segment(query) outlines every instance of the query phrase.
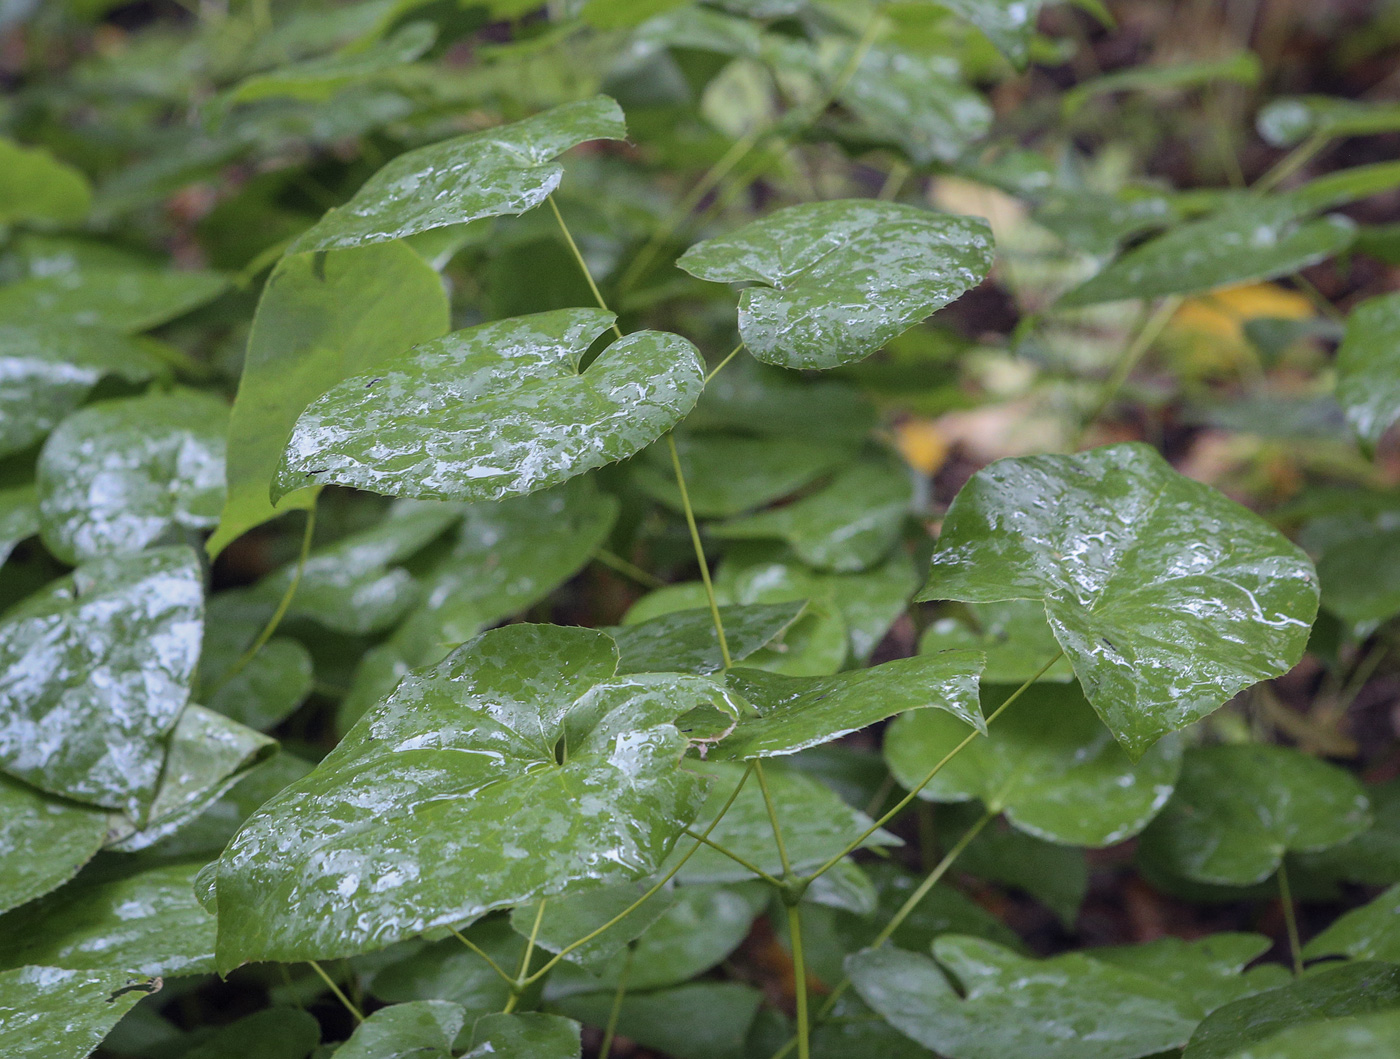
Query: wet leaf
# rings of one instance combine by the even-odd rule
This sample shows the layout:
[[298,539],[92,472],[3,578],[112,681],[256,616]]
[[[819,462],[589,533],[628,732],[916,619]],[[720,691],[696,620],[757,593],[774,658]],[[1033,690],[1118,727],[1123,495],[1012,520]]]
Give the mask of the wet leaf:
[[537,1013],[521,1014],[494,1014],[478,1019],[473,1030],[471,1047],[461,1059],[577,1059],[581,1055],[580,1028],[573,1020],[554,1015]]
[[[217,886],[220,968],[258,959],[296,960],[353,954],[570,887],[620,882],[651,873],[702,803],[703,780],[678,768],[686,743],[671,721],[723,693],[707,678],[672,674],[616,678],[617,648],[602,632],[516,624],[486,634],[455,652],[437,667],[410,674],[388,700],[365,716],[313,773],[280,793],[250,818],[220,861]],[[312,919],[303,914],[309,900],[321,911]]]
[[0,973],[0,1053],[11,1059],[85,1059],[129,1009],[140,1000],[160,989],[161,981],[121,972],[80,971],[47,967],[26,967]]
[[[752,987],[733,982],[700,982],[648,994],[628,994],[623,1000],[618,1019],[618,1034],[677,1059],[741,1059],[747,1033],[762,1001],[762,994]],[[606,1026],[614,996],[600,993],[566,998],[560,1002],[561,1010],[593,1026]]]
[[563,168],[554,160],[565,151],[587,140],[626,138],[622,110],[606,95],[589,99],[566,104],[522,121],[443,141],[403,153],[371,177],[345,206],[332,210],[288,248],[290,254],[363,246],[486,217],[518,214],[537,206],[561,183]]
[[1380,134],[1400,130],[1400,105],[1390,102],[1337,98],[1315,95],[1274,99],[1261,109],[1256,119],[1258,133],[1274,147],[1293,146],[1309,135],[1335,138]]
[[25,147],[11,140],[0,138],[0,223],[7,226],[26,221],[76,222],[82,220],[91,206],[92,190],[81,171],[57,159],[43,147]]
[[[919,640],[920,654],[955,649],[975,649],[983,652],[987,659],[982,679],[988,683],[1018,685],[1033,678],[1060,649],[1047,620],[1044,605],[1037,600],[1007,600],[968,605],[966,621],[956,617],[939,618],[924,631]],[[1073,670],[1067,658],[1060,658],[1039,678],[1044,681],[1063,682],[1074,680]]]
[[1202,1010],[1210,1011],[1236,999],[1275,988],[1290,980],[1290,972],[1279,964],[1260,964],[1246,972],[1242,969],[1269,950],[1272,941],[1263,935],[1221,932],[1191,941],[1167,937],[1139,944],[1086,949],[1083,954],[1097,961],[1157,980],[1193,997]]
[[61,885],[73,876],[103,845],[107,828],[106,814],[98,810],[52,798],[28,786],[6,777],[0,777],[0,912],[19,906]]
[[1337,353],[1337,398],[1346,410],[1348,421],[1361,439],[1374,447],[1389,427],[1400,418],[1400,358],[1395,354],[1400,345],[1400,295],[1392,294],[1368,299],[1356,307],[1348,317],[1345,337]]
[[405,244],[393,243],[355,251],[283,259],[267,281],[258,305],[229,428],[228,496],[218,529],[206,547],[215,556],[234,538],[275,516],[278,510],[310,506],[311,494],[283,497],[275,510],[268,493],[288,436],[305,406],[347,378],[370,370],[387,357],[444,333],[448,327],[448,303],[438,274]]
[[[376,964],[365,977],[365,989],[378,999],[392,1003],[445,999],[464,1008],[468,1021],[501,1010],[509,998],[509,988],[499,975],[477,954],[450,936],[428,944],[416,938],[370,957]],[[490,916],[465,928],[460,932],[491,957],[500,967],[515,970],[522,963],[526,941],[511,929],[505,916]]]
[[873,667],[845,672],[829,677],[788,677],[751,669],[733,669],[726,675],[730,688],[755,709],[758,716],[743,715],[734,730],[713,749],[718,758],[741,759],[790,754],[835,739],[905,711],[933,710],[945,715],[950,727],[967,733],[969,728],[986,730],[978,705],[978,682],[983,656],[971,651],[953,651],[889,661]]
[[0,456],[23,450],[42,438],[85,400],[95,385],[105,376],[117,375],[129,382],[140,382],[159,372],[161,364],[138,341],[113,331],[48,320],[0,324],[0,432]]
[[703,369],[695,347],[676,334],[642,331],[615,341],[581,373],[580,358],[614,320],[609,312],[572,308],[511,319],[460,331],[377,363],[372,374],[350,378],[311,404],[299,417],[283,457],[273,492],[280,496],[311,483],[332,483],[418,499],[489,500],[532,492],[637,453],[674,426],[692,408],[703,386]]
[[[975,740],[946,764],[920,794],[933,802],[978,799],[992,812],[1003,812],[1014,826],[1047,841],[1080,846],[1108,846],[1139,833],[1168,801],[1181,766],[1181,750],[1176,740],[1162,740],[1134,764],[1073,685],[1032,686],[991,726],[986,738]],[[885,755],[895,778],[911,790],[968,735],[967,726],[935,712],[921,711],[900,716],[885,732]],[[1008,697],[1012,687],[987,687],[985,706],[988,713]]]
[[913,484],[905,469],[893,460],[864,460],[841,471],[822,489],[789,504],[708,527],[713,536],[732,539],[777,538],[786,541],[803,561],[817,568],[845,572],[865,569],[888,555],[899,538],[905,520],[912,512]]
[[[706,607],[672,612],[640,623],[609,628],[605,630],[617,643],[621,658],[620,673],[671,671],[711,674],[724,669],[724,661],[710,610]],[[742,661],[781,637],[807,610],[804,601],[768,605],[726,606],[719,608],[731,660]]]
[[99,403],[71,415],[58,426],[43,447],[37,466],[37,487],[44,543],[57,557],[74,564],[96,558],[138,552],[177,529],[198,530],[216,526],[225,498],[225,438],[229,407],[216,397],[187,390]]
[[[539,902],[517,906],[510,914],[511,926],[525,938],[534,937],[537,946],[551,953],[557,953],[607,924],[630,908],[649,889],[645,883],[631,883],[545,899],[542,914]],[[647,929],[671,907],[672,897],[663,891],[654,895],[619,922],[585,944],[570,951],[567,957],[571,962],[592,968],[601,967]]]
[[1334,846],[1365,830],[1370,824],[1368,801],[1359,782],[1349,772],[1290,748],[1261,744],[1196,747],[1186,753],[1175,795],[1144,836],[1142,854],[1169,868],[1174,874],[1202,882],[1241,886],[1264,881],[1279,868],[1285,852],[1310,852]]
[[1386,1011],[1373,1014],[1330,1020],[1320,1024],[1306,1024],[1289,1027],[1270,1039],[1236,1053],[1231,1059],[1389,1059],[1400,1047],[1400,1011]]
[[131,556],[90,561],[12,609],[0,624],[0,765],[7,773],[48,791],[143,818],[156,791],[165,754],[165,739],[185,706],[202,636],[203,578],[196,556],[186,547],[170,547]]
[[909,206],[872,200],[839,200],[786,207],[733,233],[694,245],[676,264],[702,280],[758,283],[740,295],[739,328],[746,345],[757,359],[782,367],[824,369],[858,361],[979,283],[991,268],[992,242],[989,230],[980,219],[939,214]]
[[0,324],[21,326],[40,322],[103,328],[130,334],[145,331],[179,317],[219,296],[228,286],[228,279],[217,273],[136,268],[96,267],[26,279],[0,287]]
[[35,965],[82,970],[136,972],[153,977],[212,973],[215,921],[196,901],[191,884],[199,864],[169,865],[106,882],[80,880],[0,920],[0,967]]
[[259,731],[267,731],[278,725],[296,710],[313,688],[313,660],[302,643],[287,637],[275,637],[268,641],[245,667],[225,682],[217,682],[222,672],[208,672],[204,667],[204,655],[201,660],[201,680],[216,682],[206,697],[209,708],[240,724]]
[[37,533],[40,525],[37,496],[34,485],[25,485],[0,490],[0,565],[4,564],[16,545]]
[[332,1053],[339,1059],[452,1059],[454,1041],[463,1028],[466,1013],[460,1005],[442,1000],[427,1000],[394,1005],[372,1013],[366,1021],[357,1027],[352,1037]]
[[1400,884],[1391,887],[1368,904],[1345,913],[1305,946],[1304,955],[1311,958],[1333,955],[1341,955],[1357,960],[1378,960],[1400,964]]
[[1094,708],[1131,756],[1139,756],[1163,735],[1208,715],[1244,687],[1287,671],[1301,657],[1317,607],[1317,578],[1307,557],[1272,527],[1209,487],[1177,474],[1152,448],[1124,443],[1073,456],[1039,456],[1001,460],[977,473],[957,496],[945,520],[922,599],[956,599],[978,603],[1009,599],[1043,598],[1050,624]]

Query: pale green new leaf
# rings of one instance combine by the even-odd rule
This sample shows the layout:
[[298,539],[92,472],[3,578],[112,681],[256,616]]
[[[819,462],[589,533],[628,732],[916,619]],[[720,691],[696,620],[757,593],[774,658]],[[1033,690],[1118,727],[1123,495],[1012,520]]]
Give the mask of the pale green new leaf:
[[749,350],[760,360],[786,368],[828,369],[860,360],[981,282],[992,265],[992,239],[986,223],[979,219],[940,214],[910,206],[867,199],[851,199],[802,204],[777,211],[730,234],[695,244],[676,263],[702,280],[752,284],[739,297],[739,330]]
[[1265,881],[1278,869],[1286,852],[1310,852],[1332,847],[1364,831],[1370,824],[1369,804],[1361,784],[1349,772],[1294,749],[1265,744],[1244,744],[1197,747],[1187,751],[1175,795],[1144,835],[1142,854],[1179,875],[1201,882],[1241,886]]
[[123,972],[80,971],[48,967],[26,967],[0,973],[0,1054],[9,1059],[87,1059],[113,1027],[138,1001],[161,989],[161,981]]
[[346,205],[332,210],[291,245],[288,254],[363,246],[486,217],[519,214],[540,204],[559,185],[564,169],[555,159],[565,151],[588,140],[626,138],[626,128],[618,104],[604,95],[566,104],[524,120],[432,144],[402,154],[372,176]]
[[581,1054],[580,1027],[573,1020],[550,1014],[527,1013],[523,1014],[491,1014],[478,1019],[473,1030],[471,1047],[461,1059],[577,1059]]
[[43,147],[26,147],[8,139],[0,138],[0,226],[35,220],[65,223],[82,221],[91,206],[92,192],[88,181],[80,171],[58,160]]
[[372,374],[348,379],[311,404],[299,417],[283,457],[273,491],[279,496],[313,483],[346,485],[389,495],[442,500],[489,500],[529,493],[639,452],[677,424],[693,406],[703,387],[703,368],[696,348],[678,335],[652,331],[634,333],[613,343],[582,372],[579,366],[586,349],[613,323],[613,315],[598,309],[566,309],[511,319],[462,330],[379,363]]
[[[704,779],[679,767],[687,743],[672,721],[693,708],[726,703],[723,689],[705,677],[674,674],[617,677],[618,656],[611,638],[595,630],[514,624],[485,634],[434,667],[407,676],[387,701],[367,714],[311,774],[282,791],[248,820],[219,862],[216,894],[219,913],[219,966],[227,970],[249,959],[304,960],[350,955],[566,889],[627,881],[653,872],[702,803]],[[313,918],[304,913],[309,901],[319,910]]]
[[177,391],[106,402],[81,410],[64,420],[48,438],[38,460],[36,481],[44,544],[59,558],[74,564],[96,558],[138,552],[176,529],[199,530],[215,526],[225,499],[225,435],[228,419],[228,404],[214,396],[191,391]]
[[102,846],[106,837],[107,815],[99,810],[52,798],[33,788],[0,775],[0,912],[21,905],[67,882]]
[[1345,913],[1305,946],[1304,955],[1310,958],[1338,955],[1360,960],[1379,960],[1400,964],[1400,884],[1391,887],[1368,904]]
[[[948,762],[920,793],[931,801],[981,800],[992,812],[1003,812],[1014,826],[1044,840],[1079,846],[1108,846],[1138,834],[1159,811],[1171,795],[1181,764],[1181,748],[1174,739],[1162,740],[1134,764],[1073,685],[1043,685],[1030,688],[987,731]],[[920,784],[931,770],[967,736],[967,726],[932,711],[901,715],[885,733],[885,757],[896,779],[909,790]],[[1012,687],[988,688],[988,711],[1007,699]]]
[[1374,447],[1389,427],[1400,418],[1400,294],[1387,294],[1364,301],[1353,310],[1347,320],[1345,336],[1337,354],[1337,398],[1346,410],[1348,421],[1361,439]]
[[369,370],[393,354],[443,334],[448,328],[448,301],[438,274],[405,244],[395,242],[348,252],[283,258],[266,283],[253,321],[244,367],[230,421],[228,444],[228,496],[218,529],[206,546],[216,556],[229,542],[283,510],[311,505],[314,493],[284,498],[275,510],[268,493],[287,438],[304,407],[343,380]]
[[[673,671],[709,674],[722,670],[725,665],[711,611],[707,607],[672,612],[640,623],[604,629],[617,643],[621,658],[620,672],[648,672]],[[742,661],[782,637],[806,611],[805,601],[744,606],[724,606],[719,608],[731,661]]]
[[336,1059],[453,1059],[453,1044],[465,1024],[466,1013],[460,1004],[440,1000],[424,1000],[389,1006],[373,1013],[357,1028],[350,1038],[333,1053]]
[[95,560],[59,579],[8,612],[0,626],[0,769],[47,791],[120,811],[142,820],[155,794],[165,754],[165,738],[186,705],[202,635],[203,575],[195,554],[186,547],[169,547],[130,556]]
[[1159,738],[1212,712],[1241,689],[1289,670],[1302,655],[1318,603],[1317,577],[1308,558],[1271,526],[1211,488],[1180,475],[1146,444],[1119,444],[1071,456],[1050,455],[1000,460],[974,475],[954,501],[945,520],[922,599],[954,599],[977,603],[1011,599],[1043,599],[1052,629],[1093,706],[1132,757],[1139,756]]

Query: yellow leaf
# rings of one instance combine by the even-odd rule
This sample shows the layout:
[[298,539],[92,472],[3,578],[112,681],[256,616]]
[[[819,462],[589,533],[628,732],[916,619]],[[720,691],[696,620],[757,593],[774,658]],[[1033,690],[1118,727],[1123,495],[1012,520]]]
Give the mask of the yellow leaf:
[[1212,336],[1232,342],[1243,342],[1245,324],[1254,319],[1277,318],[1292,320],[1309,319],[1315,315],[1312,305],[1305,296],[1274,284],[1258,283],[1223,289],[1185,301],[1171,320],[1174,329]]
[[949,442],[933,420],[922,418],[908,418],[895,427],[896,444],[899,451],[909,466],[927,476],[935,474],[945,463],[950,449]]

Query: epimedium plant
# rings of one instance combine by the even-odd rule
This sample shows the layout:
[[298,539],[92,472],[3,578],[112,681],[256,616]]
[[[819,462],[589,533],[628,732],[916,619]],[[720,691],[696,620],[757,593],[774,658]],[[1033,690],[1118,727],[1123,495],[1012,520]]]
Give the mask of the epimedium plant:
[[[1333,140],[1400,129],[1394,107],[1314,97],[1268,101],[1257,128],[1281,159],[1248,187],[1111,186],[1073,146],[1075,124],[1107,98],[1259,81],[1255,56],[1104,74],[1063,96],[1042,154],[1022,146],[1028,118],[996,113],[985,89],[1069,53],[1033,4],[988,0],[455,5],[371,0],[341,5],[257,3],[164,19],[18,93],[0,149],[0,379],[0,913],[0,1043],[6,1056],[529,1057],[609,1056],[624,1040],[675,1059],[892,1055],[957,1059],[1317,1059],[1392,1055],[1400,1045],[1400,794],[1324,758],[1327,732],[1295,720],[1285,746],[1249,713],[1307,653],[1330,711],[1382,665],[1400,606],[1394,492],[1318,486],[1265,518],[1175,468],[1155,446],[1104,432],[1141,361],[1204,294],[1289,276],[1344,254],[1392,254],[1393,232],[1365,232],[1340,209],[1400,186],[1400,164],[1381,162],[1303,175]],[[1010,284],[1029,309],[1003,355],[1046,372],[1068,430],[975,469],[946,507],[933,500],[908,413],[949,408],[957,362],[979,357],[933,315],[992,283]],[[955,883],[961,874],[1032,896],[1071,929],[1086,895],[1089,851],[1132,842],[1139,877],[1175,899],[1280,908],[1284,941],[1241,930],[1037,952]],[[1331,325],[1336,477],[1375,484],[1400,403],[1396,296],[1381,293]],[[1060,245],[1056,269],[1012,227],[926,194],[992,188]],[[36,56],[83,31],[110,5],[71,2],[14,14]],[[176,268],[141,235],[172,196],[214,187],[204,206]],[[1335,898],[1342,884],[1374,889],[1304,944],[1295,904]],[[768,996],[734,954],[764,938],[781,969]],[[1106,328],[1120,340],[1086,370],[1070,351]],[[196,1025],[219,988],[241,999]],[[1112,22],[1097,2],[1063,18]]]

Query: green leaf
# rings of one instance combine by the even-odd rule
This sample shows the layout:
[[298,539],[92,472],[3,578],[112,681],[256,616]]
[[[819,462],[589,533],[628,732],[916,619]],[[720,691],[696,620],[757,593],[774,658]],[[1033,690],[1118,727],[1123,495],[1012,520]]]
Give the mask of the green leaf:
[[627,131],[618,104],[604,95],[569,103],[522,121],[451,139],[406,152],[375,173],[345,206],[332,210],[288,248],[288,254],[363,246],[486,217],[519,214],[540,204],[559,185],[564,169],[554,160],[566,150],[591,139],[624,139]]
[[104,812],[51,798],[32,788],[0,775],[0,912],[21,905],[61,885],[73,876],[102,846],[106,837],[107,819]]
[[307,1059],[320,1040],[320,1028],[316,1019],[304,1010],[287,1007],[273,1007],[264,1009],[222,1026],[201,1038],[195,1046],[180,1054],[180,1059],[247,1059],[251,1054],[260,1059]]
[[[1074,685],[1043,685],[1030,687],[990,729],[986,738],[975,740],[944,766],[920,794],[931,801],[981,800],[992,812],[1003,812],[1014,826],[1044,840],[1079,846],[1108,846],[1138,834],[1168,801],[1181,766],[1181,749],[1175,740],[1163,740],[1134,763],[1115,741]],[[966,726],[938,713],[922,711],[898,717],[885,733],[885,755],[895,779],[911,790],[968,735]],[[1012,687],[987,688],[987,710],[1007,699]]]
[[1037,204],[1034,215],[1036,223],[1052,231],[1070,245],[1098,257],[1111,257],[1125,240],[1141,233],[1166,227],[1180,220],[1180,211],[1171,197],[1127,187],[1113,196],[1100,191],[1067,189],[1051,192]]
[[1265,881],[1279,868],[1285,852],[1308,852],[1332,847],[1365,830],[1370,823],[1368,800],[1361,785],[1349,772],[1290,748],[1263,744],[1238,744],[1193,748],[1186,753],[1175,795],[1143,837],[1143,855],[1170,867],[1173,873],[1196,881],[1239,886]]
[[[1033,678],[1060,649],[1047,620],[1044,605],[1035,600],[1005,600],[967,606],[967,621],[957,617],[939,618],[924,631],[919,640],[920,654],[955,649],[974,649],[983,652],[987,659],[982,678],[986,683],[1019,685]],[[1074,679],[1073,670],[1067,658],[1060,658],[1039,679],[1063,683]]]
[[[801,773],[771,761],[763,766],[793,870],[800,871],[818,866],[860,837],[874,821],[845,803],[834,792]],[[751,776],[736,800],[708,837],[716,844],[739,855],[775,877],[783,873],[760,783]],[[753,873],[716,850],[704,845],[688,859],[677,877],[684,883],[733,882],[751,879]],[[744,769],[729,762],[699,762],[687,761],[688,768],[714,778],[710,796],[692,827],[702,833],[738,783]],[[901,844],[899,839],[885,831],[877,831],[866,840],[866,848]],[[683,840],[671,863],[690,847],[690,840]]]
[[1233,201],[1217,212],[1177,226],[1161,236],[1123,254],[1104,269],[1060,298],[1060,308],[1080,307],[1103,302],[1198,292],[1292,274],[1344,251],[1355,238],[1355,224],[1345,217],[1336,214],[1313,220],[1307,218],[1325,206],[1315,205],[1296,194]]
[[95,560],[56,581],[8,612],[0,626],[0,766],[9,774],[53,793],[125,812],[141,820],[155,795],[165,754],[164,740],[186,705],[202,633],[203,577],[195,554],[186,547],[170,547],[131,556]]
[[[692,509],[698,517],[719,517],[733,515],[769,503],[805,487],[850,458],[851,452],[845,446],[816,444],[803,438],[756,438],[734,435],[684,432],[675,439]],[[634,482],[646,493],[676,511],[684,510],[668,447],[658,446],[647,450],[642,459],[631,468]]]
[[1044,960],[1028,959],[985,940],[947,935],[934,941],[933,953],[964,992],[961,998],[938,965],[926,957],[889,947],[861,952],[847,959],[847,970],[860,997],[907,1036],[951,1059],[1137,1059],[1184,1045],[1205,1012],[1188,993],[1156,977],[1073,953]]
[[352,252],[296,256],[282,260],[266,283],[254,319],[238,393],[231,414],[228,443],[228,496],[218,529],[206,546],[213,557],[235,538],[289,508],[310,506],[312,494],[284,497],[275,510],[268,493],[287,438],[304,407],[343,380],[373,368],[389,356],[444,333],[448,327],[448,301],[437,273],[405,244],[393,243]]
[[1235,1059],[1247,1048],[1264,1043],[1291,1026],[1316,1023],[1400,1008],[1400,968],[1390,964],[1361,962],[1316,972],[1279,987],[1220,1007],[1200,1024],[1187,1047],[1182,1059]]
[[79,170],[58,160],[43,147],[25,147],[8,139],[0,138],[0,226],[35,220],[63,223],[81,222],[91,208],[92,192],[89,183]]
[[[979,832],[958,857],[958,870],[980,879],[1022,891],[1045,906],[1071,931],[1074,927],[1089,889],[1089,866],[1083,848],[1052,843],[1015,828],[993,823]],[[943,837],[939,845],[944,851],[981,817],[982,811],[974,802],[959,804],[945,804],[935,812],[935,823]],[[985,931],[960,930],[956,933],[973,933],[1007,943]],[[897,935],[895,941],[903,947],[916,949],[924,946],[901,943]]]
[[[703,779],[678,767],[687,742],[671,723],[678,715],[723,697],[723,690],[706,678],[673,674],[616,677],[617,649],[605,634],[591,630],[515,624],[484,634],[435,667],[410,674],[387,701],[366,715],[316,770],[275,797],[250,818],[225,852],[218,869],[219,965],[225,969],[256,959],[303,960],[349,955],[575,886],[602,885],[640,877],[653,871],[703,802]],[[314,902],[320,914],[309,919],[305,902]]]
[[[746,1036],[763,998],[757,988],[733,982],[700,982],[648,994],[630,994],[624,997],[619,1012],[617,1033],[675,1059],[743,1059]],[[560,1002],[560,1009],[594,1026],[606,1026],[614,996],[601,993],[566,998]]]
[[187,705],[171,735],[157,793],[149,808],[144,826],[136,819],[113,816],[109,826],[108,845],[124,853],[144,849],[189,823],[240,781],[247,771],[271,757],[277,748],[273,740],[214,711],[193,704]]
[[0,376],[6,383],[0,390],[0,455],[21,451],[38,441],[81,404],[103,376],[117,375],[129,382],[140,382],[159,372],[160,362],[137,340],[112,331],[46,320],[39,322],[0,324]]
[[1389,1059],[1400,1050],[1400,1011],[1387,1011],[1373,1014],[1332,1020],[1319,1024],[1306,1024],[1290,1027],[1266,1041],[1236,1053],[1231,1059]]
[[933,0],[937,5],[952,11],[972,23],[1018,68],[1023,68],[1029,63],[1031,42],[1035,33],[1037,16],[1047,0]]
[[[906,469],[892,459],[862,460],[844,469],[819,491],[774,509],[708,527],[710,535],[732,539],[775,538],[786,541],[803,561],[817,568],[845,572],[865,569],[887,556],[899,538],[905,519],[912,513],[913,483]],[[771,449],[776,447],[772,441],[763,443]]]
[[1400,130],[1400,103],[1359,100],[1314,95],[1310,96],[1276,98],[1261,109],[1256,119],[1256,127],[1260,135],[1271,145],[1277,147],[1293,146],[1308,136],[1336,138],[1382,134]]
[[1386,430],[1400,418],[1400,357],[1395,356],[1400,344],[1400,294],[1390,294],[1368,299],[1357,306],[1348,317],[1345,336],[1337,354],[1337,398],[1346,410],[1348,421],[1359,437],[1372,446],[1376,445]]
[[[245,667],[226,681],[216,683],[222,675],[223,670],[211,671],[205,668],[208,648],[201,658],[200,676],[206,688],[213,686],[213,690],[204,696],[210,708],[236,722],[258,731],[268,731],[290,716],[312,690],[314,674],[312,656],[301,643],[288,637],[275,637],[266,643]],[[210,626],[206,621],[206,645]]]
[[184,864],[161,867],[107,882],[80,880],[0,920],[0,966],[11,968],[30,964],[80,970],[137,972],[151,976],[206,974],[214,970],[215,921],[197,902],[191,885],[199,864]]
[[581,1056],[580,1028],[574,1021],[556,1015],[529,1013],[525,1014],[494,1014],[478,1019],[474,1027],[471,1047],[461,1059],[573,1059]]
[[494,500],[555,485],[583,472],[632,456],[676,425],[693,406],[703,386],[703,368],[695,347],[678,335],[653,331],[636,332],[613,343],[582,372],[578,365],[591,344],[612,325],[613,315],[597,309],[567,309],[511,319],[459,331],[379,363],[373,375],[351,377],[311,404],[300,416],[285,451],[273,490],[279,496],[310,483],[335,483],[391,495],[450,500]]
[[718,758],[743,759],[791,754],[872,725],[899,712],[932,709],[944,714],[950,728],[966,731],[967,726],[986,731],[978,705],[978,681],[983,659],[978,652],[954,651],[890,661],[870,668],[845,672],[829,677],[788,677],[752,669],[733,669],[726,675],[730,688],[757,710],[757,716],[742,716],[734,730],[716,746],[713,752]]
[[1061,97],[1062,110],[1067,116],[1074,115],[1091,97],[1130,89],[1146,90],[1179,89],[1223,81],[1249,86],[1257,85],[1261,76],[1262,68],[1259,58],[1251,51],[1239,51],[1221,58],[1192,62],[1179,62],[1165,65],[1131,66],[1080,83]]
[[697,278],[721,282],[757,283],[741,292],[738,329],[748,348],[760,361],[788,368],[824,369],[858,361],[981,282],[992,264],[992,240],[985,222],[882,201],[854,199],[802,204],[782,209],[735,232],[694,245],[676,263]]
[[[706,607],[673,612],[636,624],[604,629],[617,643],[621,658],[620,673],[672,671],[712,674],[725,668],[711,612]],[[800,601],[770,605],[728,606],[719,608],[731,659],[740,662],[780,638],[805,613],[806,603]]]
[[[364,978],[365,987],[375,998],[392,1003],[434,999],[451,1001],[465,1009],[468,1021],[501,1010],[511,995],[507,984],[481,957],[451,936],[428,944],[419,939],[404,942],[370,958],[374,963]],[[502,968],[518,969],[524,954],[525,940],[512,930],[505,916],[492,916],[464,928],[461,933],[489,955]],[[551,975],[564,969],[562,964]]]
[[1340,954],[1355,960],[1379,960],[1400,964],[1400,884],[1390,888],[1366,905],[1345,913],[1305,946],[1304,955],[1311,958]]
[[1141,944],[1085,949],[1083,954],[1097,961],[1168,984],[1194,999],[1203,1011],[1210,1011],[1238,998],[1266,991],[1290,980],[1289,972],[1279,964],[1262,964],[1242,974],[1243,968],[1268,951],[1272,944],[1269,938],[1256,934],[1222,932],[1189,941],[1169,936]]
[[[517,906],[510,914],[511,926],[525,938],[533,937],[537,946],[551,953],[558,953],[573,943],[599,929],[630,908],[647,890],[645,883],[630,883],[545,899],[542,915],[539,902]],[[572,962],[591,968],[601,967],[653,924],[671,905],[671,895],[661,891],[619,922],[585,944],[570,951],[567,958]]]
[[1000,460],[974,475],[955,499],[944,522],[927,585],[919,598],[988,602],[1007,599],[1043,599],[1051,626],[1090,702],[1131,756],[1137,757],[1163,735],[1208,715],[1245,686],[1286,672],[1301,657],[1318,604],[1317,578],[1307,557],[1271,526],[1209,487],[1178,474],[1149,446],[1123,443],[1072,456],[1038,456]]
[[183,315],[219,296],[228,286],[228,278],[218,273],[134,268],[97,267],[50,275],[46,275],[0,286],[0,323],[7,325],[28,325],[36,322],[104,328],[125,333],[143,332]]
[[454,1042],[464,1026],[466,1013],[460,1005],[442,1000],[426,1000],[395,1005],[375,1011],[357,1028],[351,1038],[333,1052],[337,1059],[452,1059]]
[[125,973],[84,971],[45,967],[26,967],[0,973],[0,1053],[8,1059],[85,1059],[132,1006],[161,987],[160,979],[148,979]]
[[34,486],[30,484],[0,489],[0,565],[4,564],[16,545],[37,533],[40,525],[37,496]]
[[707,383],[703,394],[686,422],[687,429],[698,432],[723,430],[767,436],[793,436],[827,444],[858,445],[876,425],[875,407],[862,391],[847,383],[826,377],[805,377],[741,357]]
[[198,530],[216,526],[225,497],[225,437],[229,406],[216,397],[187,390],[98,403],[71,415],[51,434],[38,459],[36,480],[44,544],[58,557],[73,564],[105,556],[138,552],[177,529]]

